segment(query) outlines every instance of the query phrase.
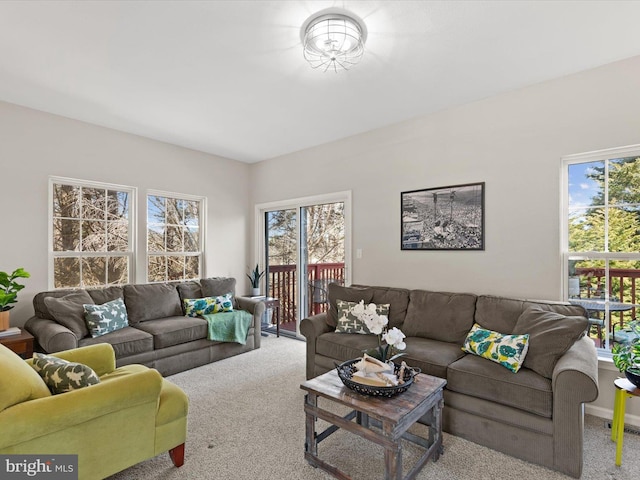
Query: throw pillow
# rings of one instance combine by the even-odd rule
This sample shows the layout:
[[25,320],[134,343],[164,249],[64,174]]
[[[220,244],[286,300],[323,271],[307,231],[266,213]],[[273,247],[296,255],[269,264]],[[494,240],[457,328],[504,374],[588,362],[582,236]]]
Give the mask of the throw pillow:
[[86,323],[90,333],[93,338],[100,336],[105,334],[128,326],[128,321],[127,310],[122,299],[120,298],[101,305],[84,305]]
[[482,357],[497,363],[505,367],[515,373],[521,368],[526,357],[529,344],[529,335],[507,335],[497,332],[481,328],[478,324],[474,324],[466,338],[462,350],[469,353]]
[[366,305],[371,302],[373,295],[373,291],[368,288],[345,287],[334,283],[328,284],[328,290],[329,308],[327,312],[326,320],[327,324],[333,327],[337,327],[337,320],[338,316],[337,307],[337,299],[358,303],[362,299]]
[[44,300],[45,305],[56,322],[72,331],[75,336],[79,339],[86,338],[89,334],[85,321],[83,304],[93,304],[94,302],[90,295],[84,289],[71,293],[59,298],[53,297],[45,297]]
[[529,352],[524,362],[524,366],[547,378],[551,379],[556,362],[580,338],[585,334],[589,325],[588,318],[580,316],[567,316],[533,306],[526,309],[519,317],[513,330],[513,334],[529,334]]
[[222,312],[229,312],[233,311],[233,293],[228,293],[224,295],[215,297],[206,297],[194,299],[183,299],[186,316],[194,317],[207,314],[212,314]]
[[[339,299],[336,301],[338,311],[337,320],[336,333],[348,333],[369,334],[371,333],[364,322],[356,317],[353,313],[353,308],[359,303],[344,301]],[[389,304],[368,304],[370,305],[374,305],[376,313],[379,315],[383,315],[388,317],[389,311]]]
[[38,353],[34,353],[32,366],[35,370],[42,378],[53,394],[63,393],[100,383],[100,380],[95,371],[86,365],[68,361],[52,356]]

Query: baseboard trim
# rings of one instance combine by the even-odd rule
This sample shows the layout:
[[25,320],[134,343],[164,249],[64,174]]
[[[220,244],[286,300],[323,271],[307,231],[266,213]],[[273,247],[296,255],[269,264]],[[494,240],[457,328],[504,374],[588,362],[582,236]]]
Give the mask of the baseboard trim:
[[[613,415],[613,410],[606,408],[590,405],[585,405],[585,413],[598,417],[607,419],[612,421]],[[640,416],[636,415],[629,414],[625,414],[625,424],[640,428]]]

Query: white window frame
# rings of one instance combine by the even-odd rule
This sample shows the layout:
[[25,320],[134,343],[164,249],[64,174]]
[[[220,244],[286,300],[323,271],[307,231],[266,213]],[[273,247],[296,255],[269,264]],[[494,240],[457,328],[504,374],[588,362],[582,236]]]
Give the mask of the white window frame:
[[[129,186],[55,176],[49,176],[48,201],[48,262],[49,266],[48,277],[49,290],[55,289],[54,266],[55,258],[80,258],[80,288],[84,287],[82,280],[82,258],[93,257],[128,256],[128,279],[130,283],[136,278],[135,262],[136,254],[136,211],[137,188]],[[110,251],[98,252],[68,251],[54,251],[53,246],[54,227],[53,202],[54,184],[68,185],[79,187],[112,190],[127,192],[129,196],[129,208],[128,223],[129,247],[127,251],[108,252]]]
[[[206,278],[205,267],[206,226],[207,210],[207,197],[180,193],[149,189],[146,193],[145,198],[145,272],[145,281],[148,283],[162,283],[163,281],[150,282],[149,277],[149,257],[152,255],[171,255],[169,254],[194,256],[199,255],[200,258],[199,265],[200,278]],[[149,196],[158,196],[180,200],[191,201],[196,201],[200,203],[199,243],[200,249],[198,252],[149,252],[148,223],[149,215],[148,200]],[[164,282],[170,281],[165,278]]]
[[[568,274],[568,260],[605,260],[605,279],[609,280],[609,261],[623,260],[640,260],[640,252],[608,252],[608,211],[609,207],[606,201],[603,207],[605,212],[605,227],[604,252],[593,251],[589,252],[568,252],[569,228],[569,184],[568,171],[570,165],[604,160],[605,172],[608,178],[608,160],[625,157],[640,156],[640,144],[571,155],[562,156],[561,187],[561,212],[560,239],[562,291],[562,298],[567,301],[569,297]],[[611,359],[611,353],[606,347],[609,343],[610,337],[608,322],[605,322],[605,344],[605,348],[597,348],[599,357],[603,359]],[[605,182],[604,200],[608,199],[608,186]],[[608,302],[608,289],[605,289],[605,302]]]

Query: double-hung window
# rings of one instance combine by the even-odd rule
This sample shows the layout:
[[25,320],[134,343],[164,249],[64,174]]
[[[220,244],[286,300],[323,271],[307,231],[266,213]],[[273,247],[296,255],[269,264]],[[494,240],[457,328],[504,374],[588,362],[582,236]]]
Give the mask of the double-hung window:
[[162,192],[149,192],[147,196],[147,281],[154,282],[195,279],[201,278],[203,257],[203,223],[205,203],[204,197],[200,197]]
[[562,250],[564,269],[564,284],[565,297],[571,302],[583,305],[588,310],[591,326],[589,334],[599,348],[609,351],[614,342],[624,339],[626,334],[625,327],[640,311],[640,213],[640,145],[585,154],[573,155],[563,158],[563,207]]
[[94,287],[108,285],[129,283],[133,277],[134,243],[133,237],[135,188],[130,187],[55,177],[50,177],[50,208],[51,218],[49,232],[50,258],[50,285],[57,288]]

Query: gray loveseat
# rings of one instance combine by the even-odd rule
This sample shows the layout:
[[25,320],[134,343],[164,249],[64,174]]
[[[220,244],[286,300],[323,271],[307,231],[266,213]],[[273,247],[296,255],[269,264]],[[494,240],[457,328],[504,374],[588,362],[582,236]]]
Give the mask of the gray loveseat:
[[[411,366],[418,367],[425,373],[446,379],[443,427],[447,432],[519,458],[577,477],[581,476],[583,460],[583,403],[594,401],[598,397],[597,356],[593,342],[581,332],[567,332],[563,325],[571,320],[573,325],[588,325],[583,308],[556,302],[532,301],[490,296],[362,286],[344,287],[329,285],[329,312],[303,319],[299,328],[307,340],[306,375],[311,378],[334,368],[335,363],[362,356],[363,350],[377,346],[377,337],[373,335],[335,332],[338,311],[336,300],[382,304],[390,304],[389,327],[399,327],[407,337],[404,360]],[[517,373],[482,357],[465,353],[461,348],[474,322],[483,328],[505,334],[530,333],[530,346],[522,368]]]
[[[136,363],[154,368],[164,375],[169,375],[255,349],[260,347],[260,323],[265,307],[263,302],[246,297],[235,296],[235,278],[210,278],[197,281],[151,284],[135,284],[95,289],[54,290],[38,293],[33,300],[35,315],[26,321],[25,328],[36,338],[36,348],[47,353],[51,353],[104,342],[109,343],[115,348],[117,366]],[[246,344],[211,341],[207,339],[208,325],[204,319],[184,316],[182,300],[223,295],[233,292],[235,307],[253,314],[253,320],[248,332]],[[83,317],[82,303],[102,304],[122,297],[127,311],[129,326],[94,338],[89,333]]]

